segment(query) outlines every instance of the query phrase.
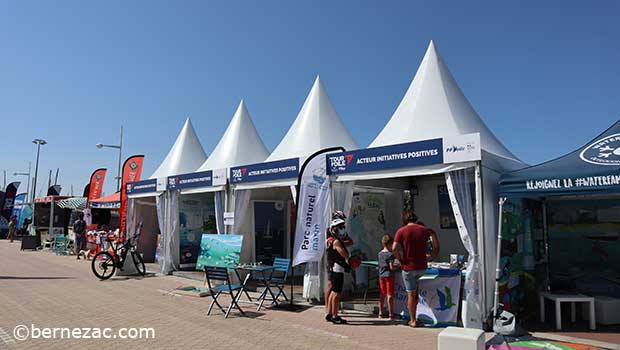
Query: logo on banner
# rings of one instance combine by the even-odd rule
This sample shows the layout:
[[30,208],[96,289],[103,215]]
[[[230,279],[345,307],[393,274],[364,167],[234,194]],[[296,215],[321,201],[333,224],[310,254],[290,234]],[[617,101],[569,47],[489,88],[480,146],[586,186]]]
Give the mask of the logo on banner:
[[247,173],[247,168],[242,168],[240,169],[232,169],[232,174],[233,178],[238,179],[240,179],[244,177]]
[[102,176],[102,175],[98,173],[98,175],[97,173],[95,177],[96,179],[97,180],[101,180]]
[[126,189],[127,192],[131,192],[133,187],[134,186],[130,183],[128,183]]
[[326,172],[325,168],[318,168],[313,171],[313,180],[320,185],[322,185],[325,181],[327,177],[326,176]]
[[[347,159],[349,155],[348,154],[345,158],[345,155],[339,155],[341,156],[329,157],[330,161],[330,167],[332,171],[336,171],[340,170],[341,171],[346,169],[346,165],[347,165],[351,162]],[[353,157],[351,154],[350,156],[351,160]]]
[[452,299],[452,295],[451,290],[448,286],[444,286],[444,290],[443,292],[439,289],[436,290],[439,301],[439,306],[435,308],[436,310],[440,311],[444,311],[449,309],[456,305],[453,301]]
[[466,147],[464,146],[457,146],[453,145],[453,146],[446,148],[446,152],[451,153],[461,152],[466,150]]
[[175,187],[179,182],[179,178],[177,177],[172,177],[168,178],[168,183],[170,187]]
[[583,161],[593,164],[600,165],[620,165],[620,134],[614,134],[598,140],[592,143],[581,152],[580,157]]

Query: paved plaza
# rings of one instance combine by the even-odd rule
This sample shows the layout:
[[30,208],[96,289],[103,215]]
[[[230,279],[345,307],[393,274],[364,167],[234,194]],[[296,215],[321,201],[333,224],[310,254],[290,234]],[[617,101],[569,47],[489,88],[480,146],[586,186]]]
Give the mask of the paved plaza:
[[[192,285],[199,286],[200,282],[176,276],[118,277],[103,282],[96,279],[90,271],[90,261],[76,260],[74,256],[60,256],[44,251],[19,251],[19,242],[11,244],[0,239],[0,349],[135,349],[202,349],[220,347],[235,349],[378,349],[403,348],[421,350],[437,349],[437,336],[441,329],[424,328],[416,329],[350,311],[345,315],[349,325],[335,325],[323,321],[323,307],[307,307],[297,313],[266,308],[257,313],[252,305],[241,304],[248,317],[239,317],[235,311],[227,320],[216,310],[210,317],[206,315],[210,298],[171,295],[169,291],[180,286]],[[110,328],[115,336],[120,329],[152,329],[155,335],[142,339],[97,339],[97,333],[90,335],[91,339],[69,339],[57,333],[59,339],[29,339],[21,341],[14,337],[14,328],[21,325],[34,329],[56,328],[101,329]],[[592,345],[605,345],[612,350],[620,347],[608,345],[620,343],[620,333],[584,333],[538,333],[540,337],[561,337],[557,339],[574,341],[574,337],[589,338]]]
[[[219,312],[206,316],[210,298],[173,296],[165,292],[178,286],[196,283],[185,278],[170,276],[163,277],[121,278],[100,282],[91,274],[89,262],[77,261],[74,256],[58,256],[49,252],[19,251],[19,242],[11,244],[3,240],[0,245],[0,349],[138,349],[202,349],[223,346],[233,349],[273,348],[278,349],[370,349],[402,348],[403,344],[411,344],[414,349],[436,349],[437,329],[414,329],[358,314],[347,315],[350,325],[334,325],[324,321],[321,307],[308,308],[300,312],[288,312],[264,308],[257,314],[251,305],[241,305],[250,317],[238,317],[234,311],[231,318],[225,320]],[[20,342],[13,337],[13,329],[19,325],[34,326],[38,328],[95,328],[154,328],[155,339],[24,340]]]

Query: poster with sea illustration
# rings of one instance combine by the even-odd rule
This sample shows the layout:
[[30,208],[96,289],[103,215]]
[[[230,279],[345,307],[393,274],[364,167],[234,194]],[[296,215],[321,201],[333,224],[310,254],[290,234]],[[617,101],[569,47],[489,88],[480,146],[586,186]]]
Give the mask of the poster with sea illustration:
[[203,270],[205,266],[224,267],[232,268],[236,267],[239,263],[243,237],[242,235],[234,235],[230,234],[226,235],[222,234],[203,234],[202,237],[200,247],[200,253],[196,265],[196,270]]

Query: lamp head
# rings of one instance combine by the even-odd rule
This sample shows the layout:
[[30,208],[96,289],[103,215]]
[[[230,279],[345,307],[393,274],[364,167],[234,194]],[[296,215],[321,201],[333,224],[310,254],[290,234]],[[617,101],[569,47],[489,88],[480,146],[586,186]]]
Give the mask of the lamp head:
[[103,148],[104,145],[102,143],[98,143],[97,145],[96,143],[96,147],[100,149]]
[[35,139],[31,142],[38,145],[44,145],[48,143],[45,140],[41,139]]

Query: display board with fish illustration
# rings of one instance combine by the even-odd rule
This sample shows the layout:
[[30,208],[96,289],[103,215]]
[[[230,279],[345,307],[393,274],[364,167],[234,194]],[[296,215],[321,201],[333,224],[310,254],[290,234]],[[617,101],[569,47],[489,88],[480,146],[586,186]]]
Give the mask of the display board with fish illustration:
[[205,266],[223,267],[232,268],[236,267],[239,263],[243,239],[243,235],[235,235],[231,234],[227,235],[213,234],[203,234],[202,237],[200,247],[200,253],[196,265],[196,270],[203,270]]

